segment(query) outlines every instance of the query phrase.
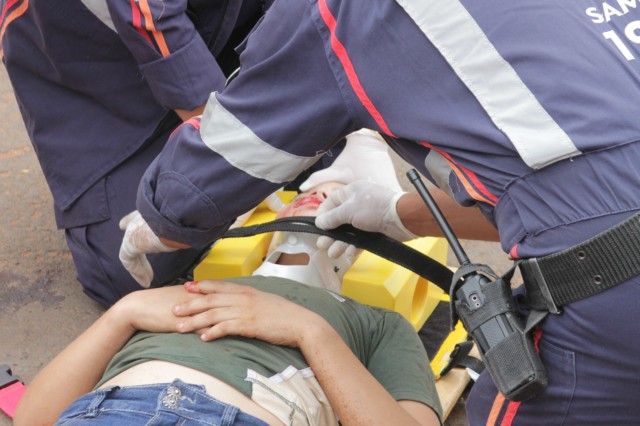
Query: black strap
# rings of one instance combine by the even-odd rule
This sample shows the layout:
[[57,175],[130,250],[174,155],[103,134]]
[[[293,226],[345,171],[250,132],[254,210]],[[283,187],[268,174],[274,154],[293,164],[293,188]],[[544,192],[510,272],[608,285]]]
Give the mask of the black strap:
[[546,310],[556,314],[560,311],[559,307],[601,292],[640,274],[640,214],[636,214],[621,223],[582,243],[557,253],[539,258],[528,259],[519,264],[532,308]]
[[450,355],[447,365],[444,366],[439,375],[442,376],[449,372],[452,368],[457,367],[467,368],[479,375],[484,370],[485,366],[481,359],[474,357],[469,354],[474,345],[474,341],[465,341],[455,345]]
[[366,232],[349,225],[343,225],[333,230],[323,230],[315,227],[315,217],[301,216],[277,219],[277,220],[251,226],[235,228],[228,231],[222,238],[236,238],[277,231],[301,232],[327,236],[363,249],[389,260],[417,274],[440,287],[448,294],[454,272],[443,265],[424,254],[398,241],[379,233]]

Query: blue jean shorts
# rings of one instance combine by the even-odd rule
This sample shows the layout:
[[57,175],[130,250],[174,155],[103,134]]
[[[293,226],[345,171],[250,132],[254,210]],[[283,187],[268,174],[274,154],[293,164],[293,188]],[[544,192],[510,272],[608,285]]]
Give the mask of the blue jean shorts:
[[243,412],[237,407],[218,401],[207,394],[204,386],[188,384],[176,379],[171,383],[124,387],[108,387],[94,391],[75,400],[60,416],[55,425],[169,425],[200,426],[204,425],[217,426],[267,426],[265,422],[253,416]]

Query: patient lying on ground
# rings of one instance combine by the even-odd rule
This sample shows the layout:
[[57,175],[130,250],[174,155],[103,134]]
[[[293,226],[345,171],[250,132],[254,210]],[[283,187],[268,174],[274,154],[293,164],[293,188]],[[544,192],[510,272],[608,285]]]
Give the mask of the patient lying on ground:
[[[53,424],[59,416],[58,424],[146,424],[152,419],[168,419],[172,422],[204,421],[208,424],[263,425],[303,424],[318,425],[357,424],[439,424],[441,409],[425,350],[413,328],[400,314],[360,304],[339,295],[342,276],[354,260],[348,256],[333,260],[315,246],[315,235],[279,231],[274,237],[266,260],[253,276],[219,281],[191,282],[181,286],[144,290],[127,295],[48,365],[32,382],[16,413],[15,425]],[[318,186],[294,199],[278,216],[313,215],[328,193],[342,184],[331,183]]]

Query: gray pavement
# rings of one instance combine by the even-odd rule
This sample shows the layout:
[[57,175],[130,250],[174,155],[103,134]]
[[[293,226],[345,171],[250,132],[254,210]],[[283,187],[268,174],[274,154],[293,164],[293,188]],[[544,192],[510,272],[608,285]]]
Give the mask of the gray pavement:
[[[56,229],[52,209],[52,199],[26,132],[4,68],[0,67],[0,132],[0,247],[0,364],[7,364],[28,383],[40,369],[102,313],[103,309],[84,295],[76,279],[73,263],[65,242],[63,232]],[[497,272],[505,271],[509,263],[496,244],[463,241],[464,245],[474,261],[490,262]],[[462,402],[446,423],[451,426],[466,425]],[[8,426],[12,422],[0,412],[0,426]],[[72,120],[76,117],[61,117],[62,120]]]

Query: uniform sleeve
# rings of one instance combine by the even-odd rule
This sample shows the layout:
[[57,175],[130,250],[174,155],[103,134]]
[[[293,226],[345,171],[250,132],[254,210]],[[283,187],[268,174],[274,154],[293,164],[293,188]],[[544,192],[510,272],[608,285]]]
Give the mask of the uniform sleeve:
[[159,103],[169,109],[178,109],[191,110],[205,103],[210,93],[223,87],[226,80],[222,71],[186,13],[187,0],[149,1],[107,0],[110,14],[114,25],[119,35],[139,63],[140,69]]
[[428,357],[421,341],[411,325],[397,313],[390,312],[385,314],[376,332],[379,337],[378,345],[373,345],[373,352],[369,357],[368,369],[372,374],[396,400],[410,400],[423,403],[432,408],[442,420],[442,410],[435,384],[435,378],[430,366]]
[[361,127],[352,117],[340,87],[326,56],[324,43],[311,19],[308,2],[296,0],[282,0],[274,4],[248,38],[240,57],[241,69],[239,74],[222,92],[211,95],[201,120],[194,120],[182,126],[174,133],[141,182],[138,198],[138,209],[157,235],[194,246],[208,244],[218,238],[232,221],[312,165],[347,134]]

